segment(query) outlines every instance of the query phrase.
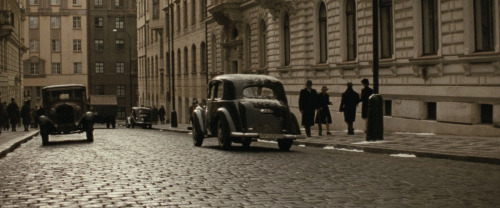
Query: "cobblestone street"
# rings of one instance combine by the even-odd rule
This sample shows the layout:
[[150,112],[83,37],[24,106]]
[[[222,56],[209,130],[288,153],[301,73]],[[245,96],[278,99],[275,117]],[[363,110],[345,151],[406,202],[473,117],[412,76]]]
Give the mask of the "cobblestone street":
[[29,206],[56,207],[100,207],[104,206],[165,207],[169,206],[180,207],[498,207],[500,203],[500,166],[484,164],[436,159],[393,157],[386,155],[293,146],[290,152],[280,152],[276,143],[254,142],[248,151],[234,143],[232,151],[224,151],[218,148],[216,138],[206,139],[201,148],[193,147],[190,135],[156,130],[115,128],[106,130],[101,127],[94,130],[95,140],[92,144],[84,141],[85,134],[51,136],[51,145],[42,146],[41,138],[37,136],[0,160],[0,207],[25,207]]

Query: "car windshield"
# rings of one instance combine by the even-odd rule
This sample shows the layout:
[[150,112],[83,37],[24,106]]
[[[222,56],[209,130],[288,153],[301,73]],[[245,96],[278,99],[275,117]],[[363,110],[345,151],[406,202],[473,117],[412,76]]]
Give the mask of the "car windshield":
[[60,91],[49,91],[47,97],[48,101],[52,102],[56,101],[73,100],[77,100],[79,101],[84,100],[83,90],[62,90]]
[[149,110],[142,109],[138,109],[140,110],[137,110],[137,114],[142,115],[148,115],[149,114]]
[[250,86],[243,89],[243,96],[244,98],[259,99],[275,99],[275,94],[273,90],[273,89],[263,86]]

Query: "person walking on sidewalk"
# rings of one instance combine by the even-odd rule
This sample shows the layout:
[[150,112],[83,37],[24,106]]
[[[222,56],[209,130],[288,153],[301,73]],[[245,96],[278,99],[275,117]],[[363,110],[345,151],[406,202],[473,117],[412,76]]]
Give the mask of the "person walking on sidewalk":
[[0,133],[1,135],[3,128],[4,130],[4,126],[7,122],[7,113],[6,113],[4,104],[1,101],[1,97],[0,99]]
[[360,99],[358,93],[353,90],[353,86],[351,82],[348,82],[346,91],[342,94],[341,102],[339,111],[344,113],[344,119],[348,126],[348,135],[353,135],[354,133],[353,123],[355,120],[356,109]]
[[316,101],[317,99],[317,94],[316,90],[312,89],[312,81],[308,80],[307,80],[306,84],[306,88],[305,88],[300,91],[299,100],[299,108],[300,112],[302,115],[302,120],[301,124],[305,127],[306,133],[306,134],[309,138],[311,135],[311,126],[314,125],[314,116],[317,105]]
[[164,124],[165,120],[165,117],[166,113],[165,109],[163,105],[162,104],[158,112],[159,117],[161,124]]
[[362,117],[365,122],[365,128],[364,130],[366,134],[367,126],[367,118],[368,104],[369,98],[374,92],[374,90],[373,89],[369,87],[369,81],[368,79],[364,79],[360,82],[362,83],[364,87],[361,92],[362,111]]
[[29,126],[31,125],[32,117],[31,118],[30,100],[26,100],[24,104],[21,109],[21,112],[22,122],[24,126],[24,131],[29,131]]
[[321,89],[321,93],[318,94],[317,102],[318,104],[318,112],[316,116],[316,122],[318,125],[319,132],[319,136],[323,135],[322,134],[322,124],[325,124],[327,133],[325,134],[330,135],[331,135],[330,131],[329,130],[329,126],[332,122],[332,120],[330,112],[328,105],[332,105],[332,103],[329,99],[329,95],[327,94],[328,88],[324,85]]
[[10,123],[12,126],[12,131],[15,132],[16,130],[16,125],[18,124],[19,120],[19,108],[14,98],[11,98],[11,103],[8,105],[6,110],[9,118],[10,119]]

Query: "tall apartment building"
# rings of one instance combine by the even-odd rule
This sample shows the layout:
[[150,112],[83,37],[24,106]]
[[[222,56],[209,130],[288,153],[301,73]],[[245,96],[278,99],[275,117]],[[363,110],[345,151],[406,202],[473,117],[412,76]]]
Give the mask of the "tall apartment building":
[[10,102],[10,98],[15,98],[17,103],[22,103],[23,97],[23,89],[22,85],[23,67],[22,58],[27,48],[22,37],[24,32],[23,23],[25,19],[24,9],[22,3],[17,0],[2,0],[0,3],[0,97],[2,102]]
[[206,0],[170,0],[166,1],[154,0],[138,0],[137,4],[138,10],[138,23],[137,27],[138,33],[139,99],[140,105],[157,107],[164,105],[167,111],[167,121],[174,103],[179,123],[189,123],[189,114],[188,110],[194,99],[200,100],[206,97],[206,85],[207,81],[206,66],[206,42],[205,38]]
[[137,19],[136,2],[132,0],[93,0],[87,2],[89,23],[87,24],[88,36],[88,63],[89,68],[88,77],[89,88],[88,91],[90,95],[116,95],[118,104],[117,119],[124,119],[133,106],[137,106],[137,42],[136,21]]
[[24,65],[24,87],[25,97],[32,99],[32,105],[41,105],[41,89],[46,86],[60,84],[80,84],[88,86],[88,50],[87,25],[88,21],[87,16],[87,0],[74,0],[70,1],[62,0],[27,0],[26,13],[28,20],[24,27],[26,32],[24,38],[29,44],[29,50],[25,54],[23,59]]
[[[379,26],[380,94],[384,97],[385,130],[403,132],[427,132],[447,134],[499,136],[500,129],[500,0],[379,0]],[[298,108],[298,95],[306,80],[312,80],[317,90],[323,85],[328,86],[333,105],[331,109],[334,120],[333,127],[338,130],[346,129],[341,113],[337,111],[342,93],[347,82],[352,82],[356,91],[360,92],[362,87],[360,81],[364,78],[372,79],[373,44],[372,39],[372,0],[208,0],[207,40],[209,72],[211,76],[223,73],[263,73],[279,78],[284,82],[290,107],[300,119]],[[355,125],[357,129],[364,129],[364,124],[358,113]],[[183,1],[177,1],[175,8],[183,8]],[[182,37],[185,27],[175,29]],[[177,52],[183,55],[182,46]]]

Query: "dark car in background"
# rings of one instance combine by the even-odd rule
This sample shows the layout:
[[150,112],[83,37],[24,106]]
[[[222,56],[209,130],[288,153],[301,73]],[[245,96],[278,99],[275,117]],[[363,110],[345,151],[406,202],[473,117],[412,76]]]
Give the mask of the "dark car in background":
[[69,84],[67,85],[56,85],[44,87],[42,90],[42,94],[44,110],[43,115],[39,116],[40,132],[44,146],[49,143],[49,135],[79,133],[86,132],[86,140],[93,143],[93,113],[88,108],[89,103],[87,102],[86,93],[86,87],[78,84]]
[[136,126],[142,126],[143,128],[147,128],[151,129],[152,127],[152,113],[150,108],[146,107],[133,107],[131,112],[129,116],[126,120],[126,127],[129,128],[133,128]]
[[106,124],[107,129],[108,128],[112,127],[114,129],[116,126],[116,120],[118,104],[117,101],[117,96],[113,95],[91,95],[90,98],[90,103],[91,109],[94,115],[94,123],[97,123]]
[[216,77],[209,82],[207,106],[198,106],[193,113],[193,123],[192,130],[193,142],[195,146],[201,146],[205,137],[217,136],[219,142],[219,146],[224,149],[229,149],[232,142],[241,143],[243,147],[248,148],[253,140],[260,138],[277,140],[279,149],[285,151],[289,150],[295,139],[303,139],[296,117],[290,110],[287,101],[285,91],[281,82],[272,76],[259,75],[229,74]]

